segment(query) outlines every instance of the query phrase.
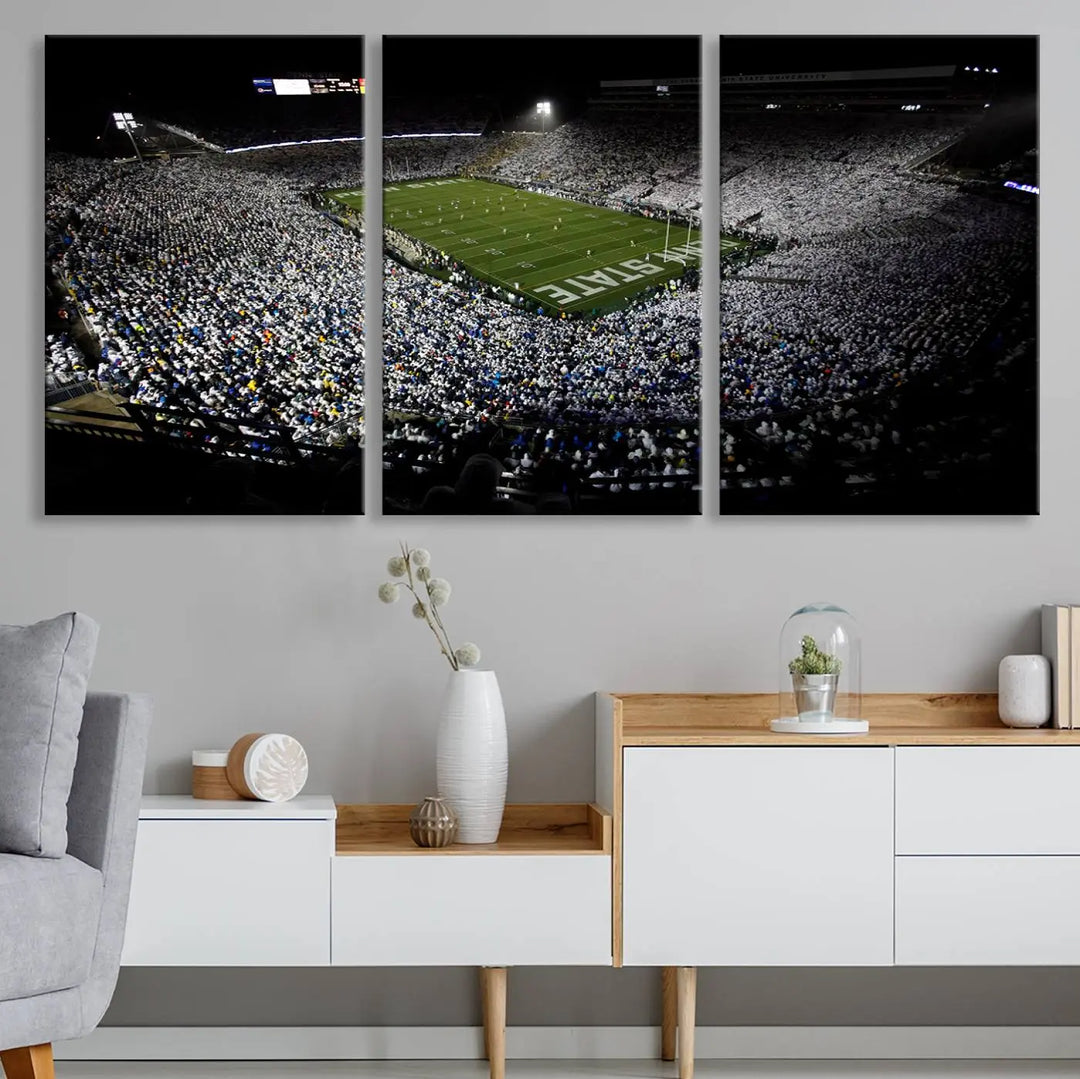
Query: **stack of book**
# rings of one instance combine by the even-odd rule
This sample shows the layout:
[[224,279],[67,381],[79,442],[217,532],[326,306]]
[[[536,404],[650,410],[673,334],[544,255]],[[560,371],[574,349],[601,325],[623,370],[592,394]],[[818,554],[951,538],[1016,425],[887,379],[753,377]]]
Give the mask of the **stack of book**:
[[1042,606],[1042,652],[1049,660],[1052,671],[1052,726],[1060,728],[1080,728],[1080,605],[1048,604]]

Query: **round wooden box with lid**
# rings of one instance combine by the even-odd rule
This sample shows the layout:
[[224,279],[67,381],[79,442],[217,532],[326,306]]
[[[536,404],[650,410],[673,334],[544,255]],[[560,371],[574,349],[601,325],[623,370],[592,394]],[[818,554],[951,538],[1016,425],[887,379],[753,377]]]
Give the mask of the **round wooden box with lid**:
[[228,750],[195,750],[192,754],[192,796],[197,799],[220,800],[239,800],[242,796],[236,792],[230,784],[227,777]]

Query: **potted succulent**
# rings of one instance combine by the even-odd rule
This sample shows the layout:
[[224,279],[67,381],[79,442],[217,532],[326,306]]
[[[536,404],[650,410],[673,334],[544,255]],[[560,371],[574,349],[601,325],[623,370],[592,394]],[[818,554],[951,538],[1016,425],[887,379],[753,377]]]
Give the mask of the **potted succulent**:
[[806,634],[801,639],[801,653],[789,662],[788,669],[792,679],[797,709],[800,718],[813,720],[831,718],[834,712],[839,675],[842,669],[842,662],[837,656],[823,652],[812,635]]

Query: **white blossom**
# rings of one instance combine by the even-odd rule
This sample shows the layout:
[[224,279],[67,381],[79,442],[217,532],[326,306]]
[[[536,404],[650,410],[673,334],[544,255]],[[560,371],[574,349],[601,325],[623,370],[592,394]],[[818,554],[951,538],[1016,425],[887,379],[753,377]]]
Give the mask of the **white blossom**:
[[416,571],[416,576],[421,582],[425,582],[429,580],[431,576],[430,568],[425,566],[420,568]]
[[401,556],[395,556],[390,558],[387,564],[387,570],[391,577],[399,578],[404,576],[407,568],[405,559]]
[[481,657],[481,652],[478,646],[471,642],[466,642],[456,649],[454,654],[460,667],[473,667],[478,663]]
[[383,603],[390,604],[396,602],[399,597],[399,588],[397,583],[393,582],[385,582],[379,586],[378,593],[379,598]]
[[410,560],[413,566],[422,569],[429,567],[431,560],[431,555],[426,549],[418,548],[410,551]]
[[431,578],[427,583],[427,588],[428,594],[432,602],[436,606],[442,606],[446,604],[450,597],[452,590],[450,583],[446,580],[442,578]]

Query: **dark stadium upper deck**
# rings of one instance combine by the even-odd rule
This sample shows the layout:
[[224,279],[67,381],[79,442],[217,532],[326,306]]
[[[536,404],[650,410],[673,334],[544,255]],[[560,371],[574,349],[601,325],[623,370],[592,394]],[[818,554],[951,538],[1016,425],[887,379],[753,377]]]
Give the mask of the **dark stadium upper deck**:
[[823,71],[804,71],[721,75],[721,98],[724,109],[760,108],[767,104],[801,107],[896,108],[906,105],[919,105],[923,108],[964,110],[984,107],[995,96],[997,71],[989,69],[976,72],[955,63],[917,66]]
[[601,80],[598,95],[590,98],[588,104],[591,111],[680,112],[697,112],[700,106],[701,77],[656,77],[613,80]]

